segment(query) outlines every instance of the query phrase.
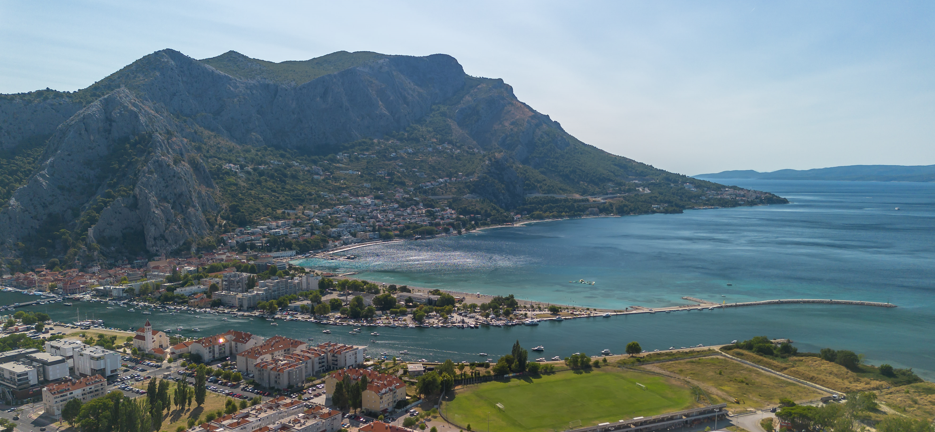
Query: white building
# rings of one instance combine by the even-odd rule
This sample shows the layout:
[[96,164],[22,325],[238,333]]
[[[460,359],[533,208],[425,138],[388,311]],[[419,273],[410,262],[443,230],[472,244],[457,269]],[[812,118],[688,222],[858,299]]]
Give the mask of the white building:
[[0,383],[10,388],[18,390],[23,390],[38,385],[38,372],[35,367],[19,362],[12,362],[8,363],[0,364]]
[[75,373],[81,377],[99,375],[106,378],[107,377],[118,374],[121,363],[120,355],[116,352],[97,347],[88,347],[75,352],[74,362],[75,364]]
[[77,340],[59,339],[61,340],[47,341],[44,346],[46,352],[52,355],[60,356],[65,358],[72,374],[74,372],[75,365],[74,362],[74,354],[76,351],[87,347],[87,345]]
[[37,369],[37,377],[39,382],[51,382],[61,380],[70,376],[70,370],[69,365],[65,357],[61,356],[53,355],[49,353],[34,353],[26,356],[22,361],[27,363]]
[[106,385],[106,380],[100,376],[91,376],[75,381],[70,381],[47,386],[42,390],[43,402],[45,409],[45,413],[57,417],[61,416],[62,409],[69,400],[78,398],[83,402],[87,402],[91,400],[105,395]]
[[202,293],[207,291],[208,287],[201,285],[193,285],[193,286],[178,288],[173,292],[176,294],[188,296],[198,293]]

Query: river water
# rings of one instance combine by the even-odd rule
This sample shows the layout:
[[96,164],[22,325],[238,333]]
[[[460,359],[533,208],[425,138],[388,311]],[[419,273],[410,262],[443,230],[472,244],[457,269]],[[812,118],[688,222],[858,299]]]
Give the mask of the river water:
[[[759,335],[792,338],[801,350],[816,351],[823,347],[855,350],[873,364],[888,363],[896,367],[911,367],[928,380],[935,378],[935,184],[854,182],[761,181],[742,180],[728,183],[776,193],[791,200],[790,205],[696,211],[681,214],[571,220],[489,230],[459,237],[379,245],[354,250],[357,261],[305,260],[304,265],[323,269],[360,272],[359,277],[373,281],[492,294],[513,294],[520,298],[588,307],[621,308],[633,305],[653,307],[686,304],[682,295],[729,302],[783,298],[825,298],[893,302],[898,309],[827,305],[789,305],[575,320],[530,327],[473,329],[379,329],[381,336],[347,334],[348,327],[331,327],[332,335],[321,334],[322,325],[282,322],[275,328],[264,321],[208,316],[156,314],[145,316],[85,303],[34,307],[57,318],[73,322],[77,308],[115,327],[139,326],[148,317],[156,328],[200,327],[203,335],[232,328],[256,333],[369,345],[371,354],[409,350],[408,358],[476,360],[480,351],[492,358],[507,352],[517,339],[525,346],[545,345],[546,351],[533,357],[565,356],[580,351],[594,355],[606,348],[618,354],[633,339],[649,350],[700,344],[717,344]],[[595,286],[569,283],[580,279],[595,281]]]

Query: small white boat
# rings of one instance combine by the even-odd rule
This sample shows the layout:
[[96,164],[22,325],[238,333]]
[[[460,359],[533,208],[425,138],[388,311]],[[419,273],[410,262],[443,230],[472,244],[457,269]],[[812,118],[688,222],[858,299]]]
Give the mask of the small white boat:
[[481,356],[485,357],[489,354],[481,352],[480,354],[479,352],[479,356]]
[[371,336],[379,336],[381,335],[377,332],[373,332],[372,331]]
[[607,318],[611,317],[611,314],[610,313],[607,313],[603,314],[604,319],[605,318]]
[[539,352],[544,351],[544,347],[540,345],[541,346],[537,346],[533,348],[532,347],[532,351],[534,351]]
[[331,331],[326,329],[327,330],[323,330],[322,333],[327,334],[331,334]]
[[600,352],[604,355],[611,355],[611,351],[609,349],[605,349]]
[[550,360],[555,361],[560,361],[562,360],[560,356],[555,356]]
[[196,327],[191,330],[194,332],[200,332],[200,329]]
[[270,323],[271,326],[278,326],[279,324],[275,322]]
[[407,355],[409,354],[408,350],[403,350],[399,352],[400,354]]

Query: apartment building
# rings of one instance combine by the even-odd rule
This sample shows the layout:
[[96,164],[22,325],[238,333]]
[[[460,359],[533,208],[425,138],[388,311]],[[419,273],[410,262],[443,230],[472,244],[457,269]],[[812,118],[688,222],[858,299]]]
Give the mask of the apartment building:
[[116,352],[97,347],[88,347],[74,351],[75,374],[81,377],[99,375],[106,378],[118,374],[121,363],[120,355]]
[[218,418],[212,421],[190,429],[189,432],[255,432],[265,427],[271,426],[281,421],[300,414],[304,409],[303,402],[284,397],[279,397],[264,403],[230,414]]
[[69,381],[47,386],[42,390],[42,397],[45,408],[45,413],[60,418],[62,409],[69,400],[75,399],[79,399],[83,402],[87,402],[92,399],[104,396],[106,388],[106,381],[103,377],[95,375],[83,378],[76,381]]
[[285,355],[304,350],[308,347],[307,343],[297,340],[276,335],[255,346],[237,354],[237,368],[243,373],[252,375],[256,373],[254,366],[256,363],[270,360],[281,357]]
[[246,332],[231,330],[224,333],[200,339],[190,344],[187,348],[189,353],[195,355],[199,355],[205,363],[233,356],[257,345],[263,341],[263,337],[255,336]]
[[367,377],[367,389],[362,392],[362,409],[372,412],[381,412],[385,413],[393,410],[398,402],[406,400],[406,386],[404,382],[395,376],[383,374],[365,369],[343,369],[330,374],[325,379],[326,392],[327,398],[332,398],[336,383],[348,377],[353,384],[359,382],[363,377]]

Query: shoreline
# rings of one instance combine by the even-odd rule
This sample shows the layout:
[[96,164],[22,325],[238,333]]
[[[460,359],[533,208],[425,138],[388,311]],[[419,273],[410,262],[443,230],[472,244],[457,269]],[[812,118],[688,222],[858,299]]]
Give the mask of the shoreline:
[[[600,215],[598,216],[584,216],[578,217],[546,219],[522,221],[509,224],[492,225],[477,228],[471,231],[466,231],[461,234],[438,234],[428,240],[442,238],[463,236],[488,230],[506,228],[513,228],[540,223],[566,221],[578,219],[622,218],[622,215]],[[340,260],[340,258],[331,258],[330,255],[356,249],[373,246],[386,244],[411,242],[423,240],[398,238],[400,239],[371,241],[350,245],[344,246],[334,249],[312,252],[300,257],[290,257],[289,262],[313,258],[329,260]]]

